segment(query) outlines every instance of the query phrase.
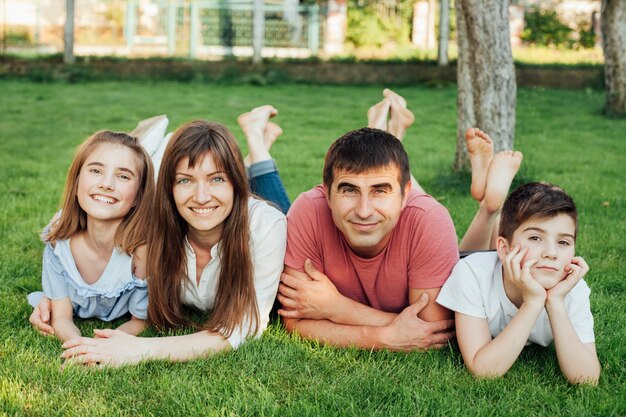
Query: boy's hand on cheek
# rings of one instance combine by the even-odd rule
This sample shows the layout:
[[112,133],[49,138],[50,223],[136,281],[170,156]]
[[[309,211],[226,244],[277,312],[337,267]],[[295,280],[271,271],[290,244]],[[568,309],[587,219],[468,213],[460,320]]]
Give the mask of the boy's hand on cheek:
[[585,276],[589,269],[589,267],[582,257],[574,257],[569,265],[564,268],[567,274],[565,278],[555,285],[554,287],[547,291],[548,301],[560,301],[564,300],[565,295],[570,292],[575,285]]
[[543,305],[546,299],[546,291],[539,282],[535,280],[531,273],[531,268],[539,261],[535,259],[528,260],[522,265],[521,263],[528,249],[528,248],[517,245],[506,255],[504,265],[505,274],[509,279],[518,289],[522,295],[523,303],[535,303]]

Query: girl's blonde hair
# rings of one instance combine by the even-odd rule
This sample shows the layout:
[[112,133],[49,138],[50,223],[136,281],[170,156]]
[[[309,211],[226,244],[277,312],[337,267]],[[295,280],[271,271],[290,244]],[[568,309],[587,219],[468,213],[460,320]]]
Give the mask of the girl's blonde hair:
[[115,245],[129,254],[133,253],[135,249],[146,241],[147,222],[154,194],[153,167],[150,157],[136,138],[125,133],[103,130],[95,133],[83,142],[78,148],[69,169],[61,204],[61,216],[53,223],[49,232],[43,236],[45,242],[51,242],[66,239],[87,228],[87,214],[79,205],[77,194],[80,172],[89,155],[101,144],[108,144],[121,145],[130,149],[140,160],[139,185],[134,204],[126,215],[117,229],[115,236]]

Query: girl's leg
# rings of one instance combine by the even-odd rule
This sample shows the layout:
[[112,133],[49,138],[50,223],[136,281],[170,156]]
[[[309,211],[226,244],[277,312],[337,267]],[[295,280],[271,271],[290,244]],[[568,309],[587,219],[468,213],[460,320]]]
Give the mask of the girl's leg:
[[158,177],[159,170],[164,151],[168,141],[172,134],[165,134],[169,121],[166,115],[161,115],[140,121],[135,129],[129,135],[137,137],[142,145],[150,156],[154,166],[155,182]]

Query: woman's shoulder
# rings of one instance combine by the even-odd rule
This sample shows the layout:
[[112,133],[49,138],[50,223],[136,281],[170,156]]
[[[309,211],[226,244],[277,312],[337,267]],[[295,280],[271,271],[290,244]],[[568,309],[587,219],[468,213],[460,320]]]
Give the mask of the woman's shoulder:
[[248,201],[248,207],[251,225],[252,226],[258,223],[264,224],[285,221],[285,215],[278,209],[267,202],[253,197],[250,197]]

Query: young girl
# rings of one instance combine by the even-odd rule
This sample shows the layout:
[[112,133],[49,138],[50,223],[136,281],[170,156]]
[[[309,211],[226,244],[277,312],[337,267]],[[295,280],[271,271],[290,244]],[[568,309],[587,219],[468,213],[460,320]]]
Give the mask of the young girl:
[[[137,334],[143,330],[147,312],[147,292],[144,269],[138,259],[145,258],[138,249],[145,241],[146,221],[154,194],[153,169],[150,158],[137,139],[126,134],[103,130],[89,137],[78,149],[68,172],[61,210],[53,219],[42,235],[45,245],[42,272],[43,295],[51,300],[51,324],[55,335],[62,341],[81,336],[80,331],[73,322],[73,317],[96,318],[106,321],[114,320],[130,312],[132,319],[118,328],[130,334]],[[29,294],[29,301],[34,307],[42,296],[42,292]]]
[[154,204],[154,213],[148,238],[147,271],[149,277],[149,321],[159,329],[192,326],[185,312],[185,306],[211,313],[206,322],[196,326],[198,332],[181,336],[147,338],[135,337],[116,330],[95,330],[97,338],[76,338],[65,343],[63,357],[72,362],[88,364],[115,365],[134,363],[146,359],[188,360],[238,346],[247,338],[261,335],[267,326],[283,266],[286,242],[286,220],[282,213],[265,202],[251,196],[242,155],[233,134],[221,124],[197,120],[185,124],[174,133],[165,150],[159,174]]

